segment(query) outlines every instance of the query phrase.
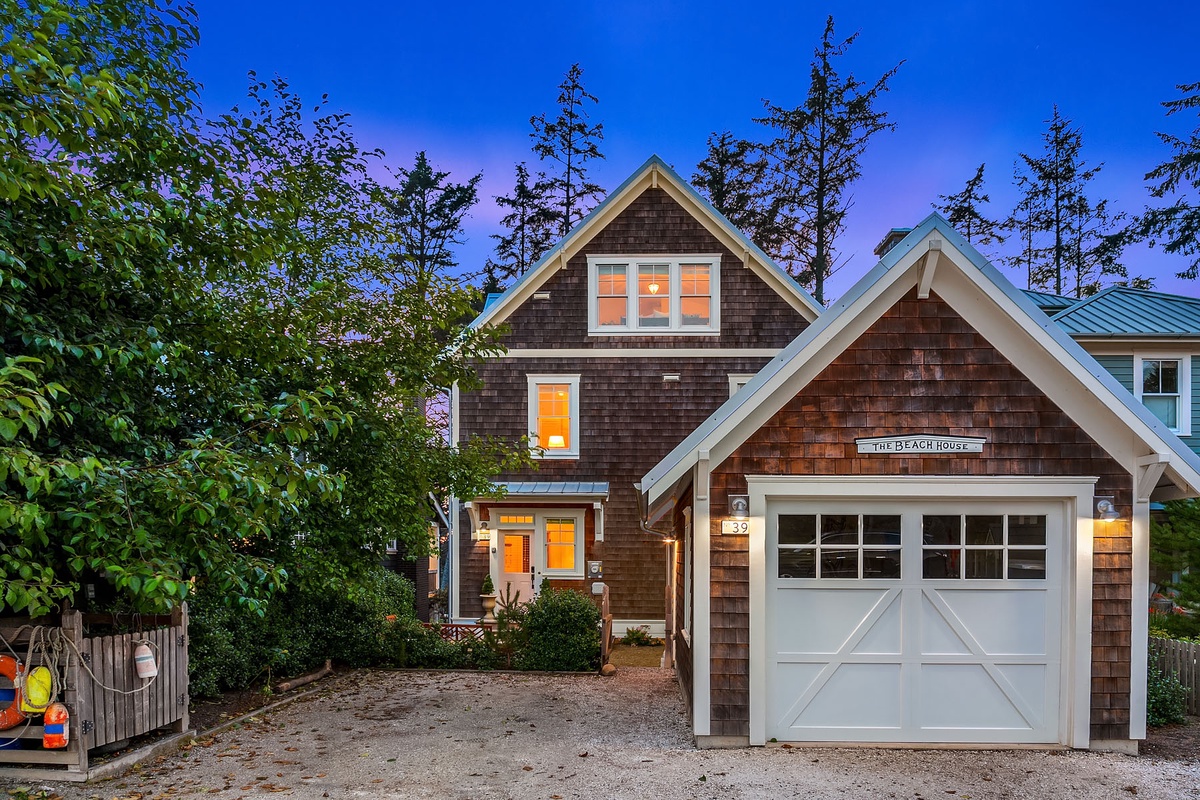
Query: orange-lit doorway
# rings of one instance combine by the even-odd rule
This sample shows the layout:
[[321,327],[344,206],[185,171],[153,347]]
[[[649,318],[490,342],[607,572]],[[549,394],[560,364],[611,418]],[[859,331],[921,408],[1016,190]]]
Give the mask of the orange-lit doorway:
[[515,598],[519,591],[519,602],[527,602],[533,598],[533,584],[531,550],[533,530],[502,530],[504,548],[503,553],[501,579],[497,583],[497,591],[501,598],[505,598],[506,588]]

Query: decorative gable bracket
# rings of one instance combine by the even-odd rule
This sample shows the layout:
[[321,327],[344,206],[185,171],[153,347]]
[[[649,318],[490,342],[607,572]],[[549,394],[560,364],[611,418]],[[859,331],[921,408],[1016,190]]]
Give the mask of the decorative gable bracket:
[[1140,457],[1136,461],[1136,484],[1137,502],[1149,502],[1154,491],[1169,462],[1169,456],[1162,453],[1155,453]]
[[941,252],[942,241],[938,239],[931,239],[928,243],[928,249],[922,263],[917,295],[919,299],[928,299]]

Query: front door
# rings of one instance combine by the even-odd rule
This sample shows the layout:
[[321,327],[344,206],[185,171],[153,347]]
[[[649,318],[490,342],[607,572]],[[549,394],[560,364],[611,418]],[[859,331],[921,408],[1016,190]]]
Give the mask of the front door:
[[514,601],[527,602],[533,598],[533,587],[531,551],[532,531],[512,531],[506,530],[502,532],[504,546],[501,575],[496,587],[502,602],[510,593]]

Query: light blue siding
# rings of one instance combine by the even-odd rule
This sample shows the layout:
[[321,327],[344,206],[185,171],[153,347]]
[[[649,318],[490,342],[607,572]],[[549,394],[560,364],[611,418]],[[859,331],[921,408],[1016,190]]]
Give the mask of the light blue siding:
[[1134,392],[1133,361],[1133,355],[1103,355],[1094,356],[1095,360],[1111,374],[1128,390],[1132,393]]

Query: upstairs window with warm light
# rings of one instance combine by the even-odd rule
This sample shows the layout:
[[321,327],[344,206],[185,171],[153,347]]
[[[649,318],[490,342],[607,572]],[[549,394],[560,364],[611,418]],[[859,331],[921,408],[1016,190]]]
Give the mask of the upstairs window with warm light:
[[578,440],[579,434],[579,375],[529,375],[528,380],[528,398],[530,442],[536,457],[547,458],[576,458],[579,454]]
[[595,335],[620,334],[709,334],[719,332],[719,255],[695,256],[589,256],[589,333]]

